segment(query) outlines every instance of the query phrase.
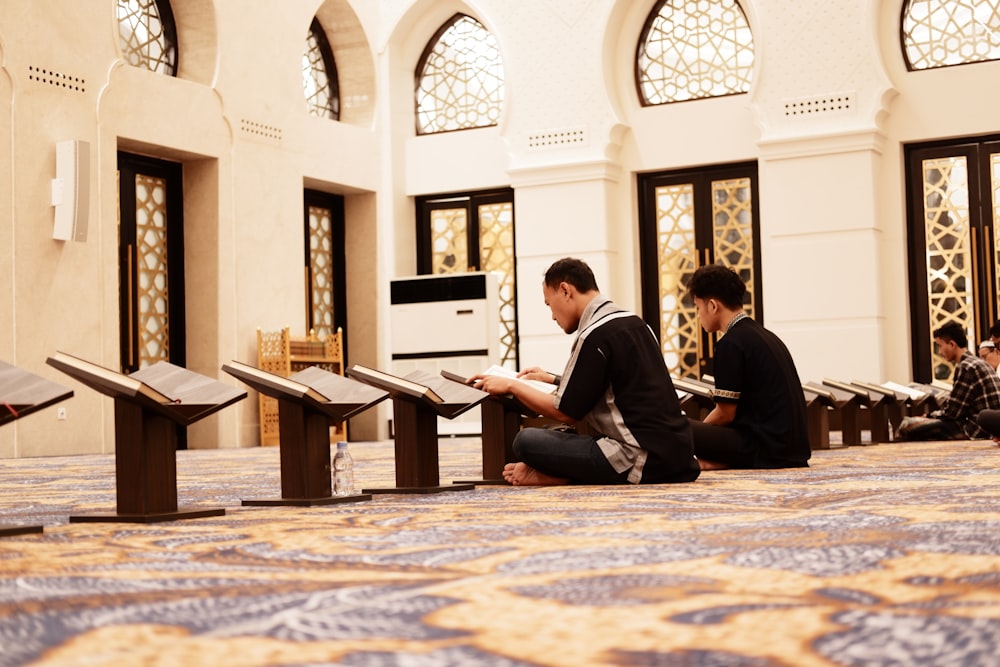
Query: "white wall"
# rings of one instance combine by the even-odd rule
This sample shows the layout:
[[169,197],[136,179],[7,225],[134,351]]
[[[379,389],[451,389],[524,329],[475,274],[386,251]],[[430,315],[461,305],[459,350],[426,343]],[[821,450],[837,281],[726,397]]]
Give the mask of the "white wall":
[[[228,359],[255,361],[255,329],[300,328],[305,316],[301,263],[303,186],[346,195],[350,362],[388,366],[388,281],[415,272],[414,196],[507,186],[515,188],[522,363],[561,367],[570,341],[551,321],[538,293],[542,272],[553,259],[574,254],[592,263],[603,291],[628,308],[640,306],[636,173],[750,160],[759,162],[765,324],[787,340],[804,381],[834,375],[848,379],[905,380],[910,375],[902,153],[905,142],[997,132],[999,123],[993,104],[980,99],[1000,76],[1000,62],[907,73],[899,51],[898,0],[744,0],[757,50],[753,89],[746,95],[644,108],[637,102],[632,65],[639,33],[655,0],[549,0],[543,3],[494,0],[173,0],[183,48],[179,78],[164,77],[124,65],[118,46],[113,0],[8,0],[0,4],[0,228],[0,358],[69,385],[74,382],[45,365],[44,358],[58,348],[116,368],[118,359],[116,151],[120,148],[180,161],[185,165],[189,366],[237,385],[217,369]],[[498,127],[420,138],[414,133],[414,69],[425,44],[443,23],[458,11],[473,15],[496,35],[504,58],[507,101]],[[47,410],[0,429],[0,457],[113,450],[111,401],[76,384],[64,423]],[[85,243],[53,241],[49,189],[57,140],[88,140],[93,148],[89,237]],[[302,101],[299,63],[306,30],[316,14],[332,28],[345,100],[342,123],[310,117]],[[193,446],[256,445],[256,401],[248,399],[192,429]],[[850,110],[807,117],[787,116],[786,102],[848,94]],[[29,79],[32,66],[85,79],[84,93]],[[359,419],[352,438],[385,438],[384,407]],[[559,129],[577,131],[582,140],[569,146],[531,147],[532,138]]]

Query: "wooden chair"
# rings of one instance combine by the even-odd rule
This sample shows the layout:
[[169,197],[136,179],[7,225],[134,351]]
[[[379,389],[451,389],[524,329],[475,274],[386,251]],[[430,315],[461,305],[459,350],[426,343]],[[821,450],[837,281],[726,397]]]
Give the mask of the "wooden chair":
[[[265,332],[257,329],[258,368],[286,378],[313,365],[336,374],[344,376],[343,331],[339,329],[324,340],[319,339],[313,330],[306,338],[291,338],[289,327],[284,327],[281,331]],[[259,393],[260,425],[261,446],[279,445],[279,412],[277,399]],[[347,440],[347,423],[343,422],[330,428],[331,442]]]

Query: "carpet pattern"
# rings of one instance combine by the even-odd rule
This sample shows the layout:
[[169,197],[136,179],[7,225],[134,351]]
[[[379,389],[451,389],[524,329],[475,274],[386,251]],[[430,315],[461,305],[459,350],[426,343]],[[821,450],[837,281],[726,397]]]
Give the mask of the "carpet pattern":
[[[811,469],[707,472],[691,485],[519,488],[492,486],[432,495],[376,495],[372,501],[319,507],[242,507],[240,499],[280,496],[277,448],[178,452],[178,494],[183,506],[224,507],[227,515],[150,525],[66,522],[69,514],[114,510],[114,460],[109,455],[0,460],[0,524],[45,524],[45,533],[0,537],[0,665],[210,665],[214,667],[387,667],[601,665],[685,667],[722,666],[998,665],[1000,647],[1000,450],[990,442],[891,443],[815,452]],[[359,486],[393,485],[392,442],[351,443]],[[442,481],[476,478],[480,464],[477,438],[441,440]]]

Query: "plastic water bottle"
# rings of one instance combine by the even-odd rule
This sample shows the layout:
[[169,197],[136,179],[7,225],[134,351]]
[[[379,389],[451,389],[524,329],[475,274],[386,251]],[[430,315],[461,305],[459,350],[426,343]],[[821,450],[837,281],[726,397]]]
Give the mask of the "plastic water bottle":
[[333,491],[335,496],[349,496],[355,494],[354,481],[353,459],[347,447],[347,442],[341,441],[337,443],[336,451],[333,460],[334,482],[334,487]]

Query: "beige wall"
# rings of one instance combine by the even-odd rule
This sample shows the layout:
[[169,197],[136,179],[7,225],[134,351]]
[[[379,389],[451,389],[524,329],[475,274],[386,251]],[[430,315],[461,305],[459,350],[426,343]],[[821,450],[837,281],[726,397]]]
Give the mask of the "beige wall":
[[[113,450],[112,402],[44,365],[46,356],[60,349],[116,368],[118,361],[116,151],[122,149],[184,162],[189,367],[237,385],[217,369],[227,360],[255,361],[255,329],[303,328],[301,189],[308,187],[346,195],[350,362],[388,366],[388,282],[415,271],[413,196],[505,186],[515,187],[522,363],[561,367],[569,341],[552,322],[537,293],[542,270],[554,259],[572,253],[592,262],[603,289],[623,305],[637,309],[640,301],[636,173],[748,160],[759,163],[765,324],[787,340],[804,380],[833,375],[867,380],[908,379],[910,360],[902,149],[906,142],[997,132],[1000,122],[987,96],[1000,75],[1000,62],[915,73],[906,72],[898,46],[898,0],[744,0],[758,56],[751,94],[642,109],[636,98],[633,69],[636,41],[653,0],[550,0],[543,2],[493,0],[173,0],[182,52],[180,77],[164,77],[123,64],[118,44],[113,0],[7,0],[0,4],[0,273],[0,358],[74,387],[63,422],[50,409],[0,429],[0,457]],[[413,136],[413,72],[422,50],[440,25],[458,11],[472,14],[497,36],[506,66],[506,104],[498,127],[426,137]],[[92,147],[88,239],[82,243],[53,241],[49,193],[56,141],[87,140]],[[342,122],[323,121],[304,112],[299,65],[305,33],[314,14],[325,23],[335,49],[344,102]],[[193,447],[254,446],[257,440],[255,399],[229,408],[190,430]],[[786,115],[786,102],[849,94],[850,111],[805,118]],[[352,421],[352,438],[386,437],[385,407]],[[29,78],[36,67],[84,80],[83,91],[69,90]],[[573,146],[530,146],[538,134],[569,128],[584,138]]]

